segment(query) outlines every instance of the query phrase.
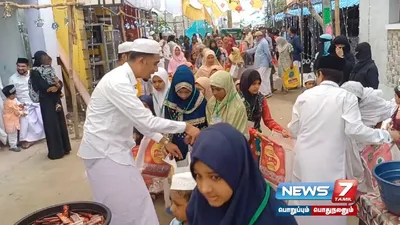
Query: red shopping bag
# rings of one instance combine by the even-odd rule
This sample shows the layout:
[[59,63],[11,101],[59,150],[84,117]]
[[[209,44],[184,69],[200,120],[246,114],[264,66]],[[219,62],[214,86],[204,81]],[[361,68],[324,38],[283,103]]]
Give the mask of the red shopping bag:
[[391,144],[385,143],[381,145],[368,145],[366,146],[361,154],[361,156],[364,166],[365,175],[369,182],[372,182],[372,187],[373,189],[377,189],[377,182],[375,178],[373,177],[372,172],[373,168],[378,164],[389,161],[397,160],[399,159],[398,154],[398,149],[396,145],[397,144]]
[[260,166],[260,170],[266,180],[275,185],[277,185],[282,182],[285,182],[286,174],[285,150],[282,146],[269,138],[265,136],[261,141],[261,145]]
[[134,161],[135,160],[137,156],[139,150],[139,146],[134,146],[131,150]]
[[151,140],[147,146],[145,150],[144,160],[142,165],[141,168],[142,175],[145,176],[161,178],[167,178],[169,174],[171,166],[167,163],[163,161],[164,156],[163,151],[163,146]]

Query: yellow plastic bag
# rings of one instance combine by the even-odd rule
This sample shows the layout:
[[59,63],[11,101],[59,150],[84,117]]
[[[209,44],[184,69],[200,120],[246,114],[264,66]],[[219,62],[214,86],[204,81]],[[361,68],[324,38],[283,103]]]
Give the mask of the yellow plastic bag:
[[296,88],[299,86],[300,86],[300,74],[298,69],[295,65],[292,69],[290,68],[288,68],[285,72],[283,76],[283,79],[285,87],[289,89]]

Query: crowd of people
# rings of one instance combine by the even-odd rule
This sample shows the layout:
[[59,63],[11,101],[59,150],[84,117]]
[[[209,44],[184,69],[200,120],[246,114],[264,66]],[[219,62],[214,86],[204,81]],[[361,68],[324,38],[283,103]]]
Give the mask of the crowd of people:
[[[262,124],[286,138],[296,138],[292,182],[332,182],[338,179],[350,178],[359,180],[359,191],[363,193],[370,191],[372,187],[365,180],[360,153],[367,144],[380,144],[400,141],[398,108],[400,92],[399,87],[395,89],[396,101],[385,101],[378,89],[378,71],[372,59],[371,47],[367,42],[357,45],[355,57],[351,52],[347,37],[341,36],[321,35],[314,65],[314,73],[304,78],[306,90],[299,95],[293,107],[292,117],[287,129],[272,118],[267,100],[275,90],[270,74],[277,73],[281,78],[288,69],[300,66],[302,50],[300,40],[296,33],[297,29],[293,27],[274,34],[271,29],[244,30],[242,40],[235,40],[233,35],[206,34],[204,39],[198,34],[178,40],[169,33],[122,43],[118,47],[119,66],[105,75],[93,91],[87,110],[82,141],[77,155],[83,160],[95,201],[105,204],[112,212],[112,225],[154,225],[159,224],[150,193],[143,179],[139,166],[132,155],[131,147],[147,145],[150,140],[160,144],[171,159],[175,160],[178,167],[186,168],[186,172],[173,174],[171,183],[168,178],[161,180],[166,208],[176,217],[170,225],[228,224],[232,225],[259,224],[311,225],[315,224],[338,225],[346,224],[346,217],[276,217],[276,207],[287,203],[276,199],[274,190],[261,174],[250,149],[250,143],[264,138]],[[17,141],[22,141],[22,148],[29,148],[33,143],[46,137],[50,159],[59,159],[71,151],[63,109],[61,103],[63,83],[57,78],[51,64],[51,59],[44,51],[35,52],[33,68],[29,70],[29,60],[24,58],[17,59],[17,71],[2,90],[6,98],[4,102],[3,121],[11,151],[20,151]],[[331,205],[326,201],[308,202],[289,201],[288,205]],[[381,122],[389,118],[393,118],[393,128],[385,130],[377,128]],[[280,90],[285,93],[289,91],[283,84]]]
[[[113,224],[158,224],[157,217],[147,188],[140,174],[140,166],[135,163],[130,151],[132,145],[146,145],[149,139],[159,143],[181,168],[187,167],[186,172],[172,175],[172,182],[162,178],[160,191],[164,191],[165,207],[176,217],[170,224],[263,224],[267,221],[272,224],[336,224],[346,224],[345,217],[298,217],[276,217],[276,206],[287,204],[276,199],[274,191],[262,176],[250,150],[250,143],[255,139],[263,139],[262,121],[269,130],[277,131],[285,138],[296,138],[292,182],[332,182],[338,179],[358,179],[360,193],[370,192],[372,188],[364,174],[365,165],[361,162],[360,153],[368,143],[380,144],[399,141],[400,135],[397,129],[397,102],[384,100],[378,88],[377,70],[372,58],[369,43],[361,43],[356,47],[355,63],[348,40],[343,36],[333,37],[327,34],[321,35],[313,73],[304,78],[306,90],[296,99],[288,129],[274,121],[270,112],[267,99],[274,91],[270,78],[272,69],[281,76],[289,68],[299,66],[302,50],[295,28],[290,28],[288,33],[284,32],[278,36],[272,36],[269,31],[244,31],[243,40],[235,41],[231,34],[224,37],[208,34],[204,40],[198,35],[194,35],[191,41],[186,37],[182,44],[172,35],[164,34],[159,42],[143,38],[121,44],[119,50],[120,66],[104,76],[93,94],[87,113],[83,139],[78,155],[84,159],[95,200],[106,204],[113,213]],[[333,204],[325,201],[288,201],[289,205],[328,205]],[[383,130],[378,128],[380,121],[393,117],[393,129]],[[236,74],[231,70],[236,66],[242,70]],[[287,92],[287,88],[283,86],[280,90]],[[135,135],[132,139],[132,127]]]
[[[8,85],[4,86],[0,84],[4,97],[4,102],[2,109],[2,114],[1,127],[5,129],[0,131],[2,133],[6,132],[10,151],[19,152],[23,149],[27,149],[37,142],[46,138],[48,151],[48,158],[53,160],[61,158],[70,153],[71,148],[64,111],[62,106],[61,99],[64,95],[61,91],[63,84],[56,75],[54,68],[52,66],[52,60],[50,56],[42,51],[38,51],[34,55],[32,68],[27,58],[18,58],[16,64],[16,72],[9,78]],[[3,101],[3,96],[0,100]]]

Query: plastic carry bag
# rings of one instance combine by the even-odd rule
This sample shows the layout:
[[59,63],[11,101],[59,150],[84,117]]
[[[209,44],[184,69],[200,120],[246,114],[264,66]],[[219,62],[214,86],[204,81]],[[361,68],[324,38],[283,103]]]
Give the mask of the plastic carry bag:
[[237,79],[239,75],[239,67],[237,65],[233,64],[232,64],[230,68],[230,71],[229,71],[231,75],[234,79]]
[[273,132],[271,136],[265,136],[261,140],[261,146],[260,163],[259,167],[261,172],[266,180],[267,180],[272,184],[277,186],[279,183],[289,181],[291,180],[293,171],[294,151],[294,147],[295,143],[294,139],[288,138],[283,138],[280,133]]
[[381,145],[367,145],[364,149],[361,154],[361,158],[363,163],[364,171],[364,176],[366,180],[366,185],[376,191],[378,190],[378,185],[376,179],[373,177],[372,172],[373,168],[378,164],[385,162],[392,161],[396,161],[400,160],[400,152],[396,144],[391,144],[385,143]]
[[159,178],[167,178],[169,174],[171,166],[167,163],[163,161],[164,157],[163,150],[163,146],[155,142],[148,137],[144,137],[142,140],[138,150],[137,151],[137,155],[135,159],[135,166],[140,170],[142,175],[146,177]]
[[292,67],[294,68],[289,68],[284,72],[283,79],[285,87],[289,89],[296,88],[299,86],[300,86],[300,74],[298,68],[295,66]]

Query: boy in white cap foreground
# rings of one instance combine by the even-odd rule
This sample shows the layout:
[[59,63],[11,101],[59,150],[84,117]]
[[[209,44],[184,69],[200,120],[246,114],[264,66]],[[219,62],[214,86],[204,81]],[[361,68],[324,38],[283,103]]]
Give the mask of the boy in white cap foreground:
[[192,176],[191,172],[183,172],[185,173],[180,173],[173,175],[170,190],[171,190],[170,195],[172,203],[171,208],[172,214],[176,217],[171,221],[170,225],[188,225],[186,213],[186,209],[193,190],[196,186],[196,182]]
[[159,225],[153,203],[139,170],[135,168],[131,150],[135,143],[132,137],[132,131],[133,127],[146,136],[163,145],[168,152],[176,157],[182,158],[179,149],[159,133],[178,133],[187,132],[191,144],[200,132],[197,128],[183,122],[172,121],[158,117],[154,117],[150,111],[146,109],[137,96],[136,83],[136,78],[147,80],[158,70],[157,65],[160,59],[159,52],[159,45],[156,41],[148,39],[138,39],[133,42],[132,49],[127,62],[104,75],[93,92],[87,110],[86,120],[84,126],[83,136],[78,154],[84,161],[89,181],[95,201],[102,203],[110,208],[112,213],[111,225]]
[[316,87],[316,78],[314,74],[312,73],[310,73],[306,75],[305,74],[304,85],[306,89],[310,89],[314,87],[315,85]]

